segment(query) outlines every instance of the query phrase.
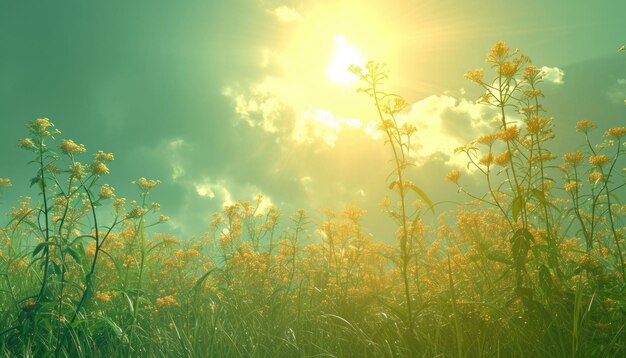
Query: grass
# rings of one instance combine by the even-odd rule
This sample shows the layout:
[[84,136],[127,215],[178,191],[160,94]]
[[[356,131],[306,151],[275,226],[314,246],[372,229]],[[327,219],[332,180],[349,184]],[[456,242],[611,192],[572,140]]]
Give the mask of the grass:
[[[119,197],[111,187],[103,183],[114,155],[99,151],[84,165],[86,147],[70,140],[56,141],[57,129],[47,118],[27,123],[28,136],[17,144],[32,154],[35,174],[30,183],[38,199],[21,198],[0,235],[0,351],[6,356],[277,357],[453,357],[499,356],[606,357],[626,355],[626,318],[624,248],[624,219],[626,211],[618,196],[624,185],[623,160],[625,127],[606,129],[603,142],[593,143],[595,124],[583,119],[576,126],[587,149],[558,156],[550,151],[553,124],[541,104],[541,73],[528,58],[498,42],[487,55],[488,70],[474,70],[465,76],[486,91],[480,102],[498,109],[501,115],[492,132],[457,150],[474,174],[483,177],[487,188],[484,194],[470,192],[462,183],[462,171],[452,171],[447,177],[474,205],[443,214],[437,226],[424,225],[421,217],[435,208],[421,188],[410,181],[413,128],[402,122],[403,98],[383,91],[387,70],[371,61],[365,68],[351,67],[367,86],[362,91],[371,97],[392,156],[388,186],[397,196],[383,205],[398,226],[396,246],[372,240],[361,225],[364,211],[354,206],[328,213],[322,222],[313,222],[303,209],[285,218],[275,208],[260,211],[261,197],[252,202],[239,201],[216,214],[207,232],[197,239],[181,240],[158,231],[158,225],[168,220],[150,199],[160,182],[143,178],[136,180],[137,196],[134,200]],[[0,190],[12,186],[8,179],[0,179]]]

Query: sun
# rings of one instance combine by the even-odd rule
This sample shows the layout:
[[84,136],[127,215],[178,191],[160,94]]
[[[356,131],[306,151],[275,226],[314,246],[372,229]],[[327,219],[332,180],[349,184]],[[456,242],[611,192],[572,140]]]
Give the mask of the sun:
[[334,39],[336,46],[331,62],[326,72],[329,79],[334,82],[340,84],[346,84],[355,81],[359,78],[348,71],[349,65],[354,65],[363,66],[364,61],[358,50],[348,45],[346,39],[343,35],[336,35]]

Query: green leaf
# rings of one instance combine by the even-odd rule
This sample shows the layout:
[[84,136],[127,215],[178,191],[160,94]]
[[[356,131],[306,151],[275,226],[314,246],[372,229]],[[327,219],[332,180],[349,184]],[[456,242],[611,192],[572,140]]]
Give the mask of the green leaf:
[[511,239],[511,251],[514,263],[519,268],[523,267],[525,263],[530,247],[531,242],[535,242],[534,238],[530,232],[525,228],[519,228],[515,233]]
[[33,257],[35,256],[45,248],[49,246],[52,246],[57,245],[53,242],[43,242],[39,244],[38,244],[33,251],[32,255]]
[[433,205],[431,201],[424,191],[412,183],[409,184],[410,188],[418,194],[421,198],[428,206],[432,213],[435,214],[434,206]]
[[523,204],[523,200],[521,196],[516,196],[518,197],[515,197],[512,203],[512,214],[515,222],[516,221],[517,221],[519,217],[519,215],[522,210]]
[[544,265],[542,265],[539,271],[539,283],[541,288],[546,295],[548,295],[551,293],[553,285],[552,278],[549,269]]
[[537,189],[532,189],[531,191],[531,195],[534,197],[544,205],[547,206],[553,207],[553,208],[558,210],[558,208],[554,205],[552,203],[548,202],[545,196],[544,192]]
[[37,175],[39,176],[33,177],[30,181],[30,187],[32,187],[37,184],[41,181],[41,176]]
[[211,273],[215,271],[215,269],[211,269],[213,270],[210,270],[201,276],[196,282],[190,291],[194,291],[198,289],[202,284],[208,278]]

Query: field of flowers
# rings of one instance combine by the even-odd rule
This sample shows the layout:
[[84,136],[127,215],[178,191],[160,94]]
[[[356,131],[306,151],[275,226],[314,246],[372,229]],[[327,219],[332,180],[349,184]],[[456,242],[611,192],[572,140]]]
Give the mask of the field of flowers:
[[[553,122],[542,107],[541,72],[528,57],[498,41],[486,56],[488,68],[471,71],[465,76],[485,91],[480,102],[498,109],[501,115],[492,132],[456,150],[469,164],[448,174],[449,190],[459,190],[474,204],[440,214],[436,225],[422,220],[426,212],[436,211],[426,192],[410,180],[412,168],[410,152],[420,133],[397,119],[407,104],[400,96],[384,92],[385,66],[371,62],[364,68],[350,67],[365,85],[360,91],[372,98],[391,157],[389,196],[380,204],[397,226],[394,246],[373,240],[362,226],[363,209],[351,206],[337,212],[327,211],[322,222],[312,220],[304,209],[285,216],[276,209],[260,211],[261,198],[253,202],[239,201],[216,214],[208,230],[195,239],[177,238],[161,232],[158,225],[168,220],[153,198],[158,198],[159,180],[136,179],[137,196],[123,199],[105,182],[114,154],[99,151],[88,157],[86,147],[71,140],[55,141],[58,131],[52,121],[41,117],[27,124],[28,136],[17,143],[31,154],[33,198],[23,196],[10,213],[8,223],[0,229],[0,350],[4,356],[273,357],[497,356],[544,357],[610,357],[626,355],[626,292],[625,237],[626,207],[622,200],[626,178],[623,159],[626,127],[600,129],[584,118],[575,125],[585,150],[563,153],[551,153]],[[463,186],[464,174],[482,176],[487,192],[474,194]],[[0,190],[9,189],[12,181],[0,178]]]

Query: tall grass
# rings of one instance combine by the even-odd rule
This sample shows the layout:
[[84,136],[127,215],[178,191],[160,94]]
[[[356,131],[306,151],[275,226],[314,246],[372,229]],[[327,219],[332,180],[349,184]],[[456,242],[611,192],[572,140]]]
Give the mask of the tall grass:
[[[623,160],[625,127],[606,129],[603,142],[594,143],[595,124],[583,119],[575,126],[586,149],[558,156],[551,152],[554,122],[541,104],[542,73],[527,57],[499,42],[487,54],[488,70],[474,70],[465,76],[485,91],[481,102],[501,113],[492,131],[456,151],[468,159],[468,171],[453,171],[447,176],[474,205],[443,213],[436,228],[421,223],[425,213],[434,209],[427,195],[410,180],[415,128],[403,123],[401,113],[407,103],[399,96],[382,91],[388,73],[382,65],[371,62],[364,68],[351,68],[364,82],[387,139],[391,162],[388,186],[397,196],[384,207],[398,227],[391,245],[370,239],[362,225],[364,210],[351,206],[337,212],[327,211],[323,219],[315,222],[303,209],[285,217],[275,208],[263,210],[260,197],[252,202],[238,201],[216,214],[207,231],[196,239],[181,240],[159,231],[158,225],[168,219],[150,197],[158,194],[158,181],[141,178],[135,181],[139,193],[134,201],[120,196],[104,182],[114,155],[100,151],[86,158],[86,147],[68,139],[56,141],[60,133],[49,119],[38,119],[27,124],[28,137],[17,143],[31,154],[34,176],[30,182],[37,199],[22,197],[9,213],[9,222],[0,232],[0,350],[4,356],[65,356],[80,357],[125,356],[241,357],[258,356],[376,357],[387,356],[542,356],[553,357],[626,355],[626,315],[624,261],[624,207],[619,196],[624,186]],[[463,174],[483,177],[486,193],[474,193],[463,184]],[[0,179],[0,190],[10,190],[11,180]]]

